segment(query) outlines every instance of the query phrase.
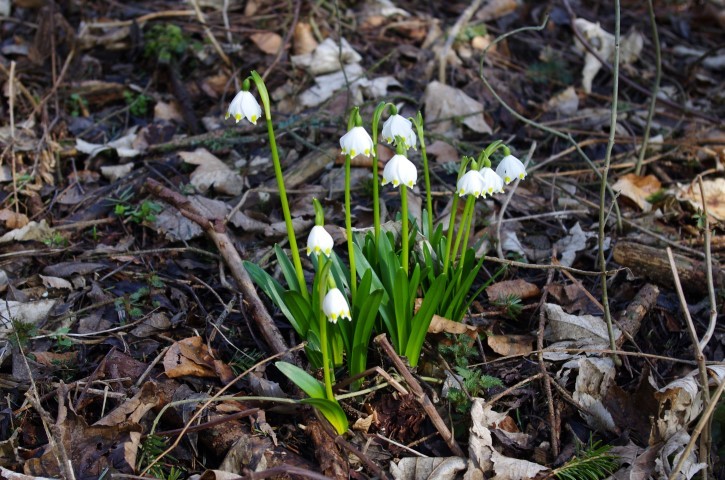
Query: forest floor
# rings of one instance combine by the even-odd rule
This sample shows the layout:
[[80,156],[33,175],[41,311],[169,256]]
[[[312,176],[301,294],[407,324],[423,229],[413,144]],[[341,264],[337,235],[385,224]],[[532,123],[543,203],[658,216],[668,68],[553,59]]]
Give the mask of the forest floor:
[[[661,54],[661,76],[647,1],[622,2],[618,95],[613,103],[614,2],[509,0],[429,2],[214,0],[123,2],[0,0],[0,387],[6,407],[0,410],[0,473],[3,478],[349,478],[443,479],[462,478],[725,478],[724,354],[725,144],[723,87],[725,10],[719,1],[653,1]],[[470,290],[482,288],[459,323],[434,320],[416,369],[409,369],[379,341],[370,341],[366,375],[356,391],[338,370],[336,393],[351,426],[341,437],[309,406],[276,402],[268,397],[301,398],[300,392],[273,365],[281,356],[321,379],[299,346],[303,341],[263,291],[253,292],[241,261],[255,263],[283,282],[273,246],[289,249],[265,122],[224,120],[228,105],[252,70],[266,81],[295,232],[302,243],[315,222],[312,198],[320,199],[339,255],[345,259],[344,159],[339,149],[351,109],[358,105],[366,129],[379,101],[393,102],[403,116],[424,118],[435,222],[448,226],[460,160],[501,139],[527,166],[526,178],[476,203],[469,244],[485,261]],[[351,170],[353,226],[364,229],[373,225],[371,161],[357,156]],[[420,149],[408,153],[421,174],[408,199],[412,219],[423,219],[426,195]],[[402,205],[396,188],[381,188],[382,221],[395,221]],[[605,326],[605,309],[615,323],[616,358]],[[382,140],[377,148],[381,166],[396,152]],[[303,254],[307,281],[315,268]],[[657,104],[649,116],[655,82]],[[602,176],[608,189],[601,202]]]

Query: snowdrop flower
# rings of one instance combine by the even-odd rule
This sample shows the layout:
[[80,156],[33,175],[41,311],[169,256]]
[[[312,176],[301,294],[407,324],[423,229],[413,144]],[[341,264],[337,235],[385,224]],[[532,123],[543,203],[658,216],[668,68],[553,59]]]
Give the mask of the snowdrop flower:
[[494,193],[503,193],[503,188],[504,184],[502,178],[494,172],[494,170],[488,167],[484,167],[480,172],[482,178],[485,186],[484,191],[484,195],[486,194],[490,195]]
[[417,170],[414,164],[408,159],[404,155],[396,154],[386,164],[383,171],[382,186],[391,183],[395,187],[402,185],[412,189],[417,180]]
[[481,196],[484,192],[486,185],[483,177],[478,170],[470,170],[463,175],[457,182],[457,191],[460,197],[470,194],[477,198]]
[[512,155],[505,156],[497,167],[495,173],[502,178],[504,183],[507,185],[512,182],[515,178],[524,179],[526,175],[525,167],[519,159]]
[[232,115],[237,123],[243,118],[247,118],[251,123],[256,125],[257,120],[261,117],[261,107],[251,92],[242,90],[234,97],[224,118],[227,119]]
[[387,119],[383,125],[382,131],[382,135],[386,142],[390,144],[397,143],[398,137],[403,138],[403,144],[406,149],[416,148],[417,137],[412,127],[412,122],[408,119],[398,114],[394,114]]
[[317,225],[311,229],[307,241],[306,253],[309,257],[313,252],[317,254],[322,253],[329,258],[334,244],[333,239],[323,226]]
[[322,304],[322,309],[328,320],[332,323],[337,323],[338,318],[346,318],[351,321],[351,314],[346,299],[339,289],[333,287],[326,295]]
[[340,143],[343,154],[348,154],[353,158],[359,154],[363,154],[369,157],[374,147],[372,139],[363,127],[359,126],[353,128],[340,138]]

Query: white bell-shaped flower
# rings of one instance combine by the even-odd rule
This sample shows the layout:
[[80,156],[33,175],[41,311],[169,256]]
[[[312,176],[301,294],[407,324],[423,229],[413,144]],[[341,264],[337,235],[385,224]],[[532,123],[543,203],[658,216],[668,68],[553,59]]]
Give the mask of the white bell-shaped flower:
[[503,193],[503,185],[504,187],[503,179],[492,169],[488,167],[484,167],[480,172],[482,178],[484,183],[484,195],[488,194],[489,195],[496,193]]
[[512,155],[505,156],[497,167],[495,173],[503,179],[503,182],[507,185],[517,178],[524,180],[526,173],[524,165],[519,159]]
[[232,115],[237,123],[243,118],[247,118],[251,123],[256,125],[257,120],[261,117],[261,107],[251,92],[242,90],[234,98],[230,104],[224,119],[227,119]]
[[342,153],[354,158],[356,155],[363,154],[370,157],[373,148],[374,148],[372,139],[364,128],[364,127],[359,126],[353,128],[340,138],[340,142]]
[[349,307],[347,301],[341,291],[334,287],[333,289],[329,290],[324,299],[322,305],[322,309],[328,320],[332,323],[337,323],[337,320],[341,318],[346,318],[351,321],[351,316]]
[[330,257],[334,243],[332,236],[329,234],[323,226],[317,225],[313,227],[308,236],[307,243],[306,252],[309,257],[313,252],[317,254],[323,253],[325,256]]
[[392,157],[386,164],[383,171],[382,186],[391,183],[395,188],[402,185],[412,189],[417,181],[417,170],[414,164],[407,158],[404,155],[398,154]]
[[399,136],[403,141],[403,146],[407,149],[416,148],[417,137],[410,120],[398,114],[391,115],[384,123],[382,130],[382,135],[386,142],[390,144],[397,143]]
[[457,182],[457,191],[459,196],[462,197],[466,195],[472,195],[477,198],[483,194],[486,186],[483,178],[481,174],[478,170],[470,170],[463,175]]

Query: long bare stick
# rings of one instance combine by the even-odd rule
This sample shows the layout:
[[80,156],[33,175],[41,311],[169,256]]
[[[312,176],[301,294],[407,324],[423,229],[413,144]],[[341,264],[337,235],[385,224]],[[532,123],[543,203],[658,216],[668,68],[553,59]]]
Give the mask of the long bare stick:
[[385,334],[381,334],[374,338],[375,343],[379,344],[383,349],[398,371],[408,384],[409,388],[411,392],[430,418],[433,424],[449,447],[454,454],[461,457],[465,456],[463,451],[456,441],[453,435],[438,413],[435,407],[416,379],[410,372],[387,339]]
[[712,336],[714,332],[717,321],[717,306],[715,294],[712,265],[711,242],[711,234],[709,222],[709,218],[702,177],[699,175],[698,180],[703,208],[704,222],[704,243],[706,271],[707,285],[710,305],[709,318],[709,323],[707,331],[699,343],[700,351],[704,350]]
[[[668,257],[673,274],[673,278],[678,296],[695,352],[695,357],[699,370],[701,386],[703,394],[703,405],[708,406],[710,402],[707,373],[705,358],[699,343],[698,338],[688,307],[680,281],[672,250],[667,246],[667,251]],[[700,461],[708,464],[707,459],[709,452],[709,429],[705,429],[701,440],[700,457]],[[703,475],[703,480],[707,479],[706,469]]]
[[[611,161],[612,150],[614,145],[617,122],[620,39],[620,0],[615,0],[615,35],[612,100],[609,139],[607,145],[600,185],[600,196],[598,242],[599,265],[602,273],[601,278],[602,302],[610,343],[610,348],[615,351],[617,350],[616,342],[608,299],[606,268],[606,257],[604,253],[606,218],[606,200],[608,183],[607,179]],[[616,365],[620,365],[621,361],[615,354],[613,357]]]
[[639,154],[635,168],[635,174],[640,175],[649,139],[651,126],[654,115],[660,83],[662,70],[661,59],[661,51],[657,26],[653,3],[653,0],[647,0],[649,19],[652,30],[652,40],[654,45],[655,51],[656,71],[655,78],[652,90],[648,115]]

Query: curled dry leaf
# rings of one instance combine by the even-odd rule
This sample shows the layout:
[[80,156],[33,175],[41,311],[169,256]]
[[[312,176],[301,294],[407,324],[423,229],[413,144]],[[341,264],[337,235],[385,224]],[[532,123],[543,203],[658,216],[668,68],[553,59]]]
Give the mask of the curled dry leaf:
[[533,351],[533,347],[534,337],[527,335],[490,335],[486,337],[487,343],[492,350],[498,354],[503,356],[520,355],[527,355]]
[[[438,315],[434,314],[428,329],[428,333],[441,333],[460,334],[464,334],[474,339],[478,336],[478,329],[472,325],[468,325],[450,320]],[[416,310],[420,306],[422,299],[416,299]]]
[[390,472],[395,480],[453,480],[459,477],[459,473],[466,469],[466,462],[464,458],[458,457],[438,457],[434,458],[430,457],[407,457],[400,460],[397,464],[393,462],[390,465]]
[[[721,222],[725,221],[725,178],[719,178],[712,180],[703,180],[703,187],[706,205],[707,205],[708,215],[716,220]],[[702,199],[700,191],[699,182],[693,181],[690,185],[680,188],[677,193],[678,200],[688,202],[697,209],[702,210]]]
[[653,175],[640,176],[633,173],[629,173],[621,177],[612,185],[612,189],[619,192],[621,196],[623,196],[634,202],[643,212],[651,212],[652,206],[647,199],[657,192],[661,189],[661,182]]
[[9,209],[2,209],[0,212],[0,222],[4,224],[5,228],[12,230],[14,229],[21,228],[28,224],[29,220],[27,216],[21,213],[17,213]]
[[427,85],[424,95],[425,109],[425,124],[435,132],[442,133],[452,128],[452,118],[459,118],[463,124],[475,132],[480,133],[491,134],[492,130],[483,117],[484,105],[466,94],[462,90],[434,81]]
[[232,380],[234,376],[229,366],[214,358],[205,343],[202,337],[197,336],[184,339],[177,342],[172,345],[167,352],[164,357],[163,363],[166,375],[170,378],[176,378],[184,376],[209,377],[219,377],[222,382],[227,382]]
[[294,55],[300,55],[311,54],[316,49],[319,44],[314,37],[310,23],[298,22],[295,27],[293,38],[293,49]]
[[490,301],[496,301],[511,296],[515,296],[522,299],[526,299],[536,297],[540,294],[540,290],[537,286],[522,279],[497,282],[486,288],[486,293]]
[[261,51],[267,54],[273,55],[278,53],[278,52],[282,46],[283,40],[279,34],[272,32],[258,32],[250,35],[250,38]]
[[[573,340],[587,339],[588,340],[594,340],[600,343],[608,343],[607,325],[602,318],[589,315],[584,315],[578,316],[565,313],[559,305],[547,303],[543,306],[546,315],[549,321],[550,329],[546,335],[546,339],[550,341]],[[618,328],[614,327],[615,335],[617,339],[621,334]]]
[[240,175],[232,170],[224,162],[204,148],[199,148],[192,152],[179,152],[179,156],[187,163],[198,165],[198,168],[190,175],[190,183],[196,187],[202,193],[213,187],[217,192],[230,195],[238,195],[242,192],[243,181]]

